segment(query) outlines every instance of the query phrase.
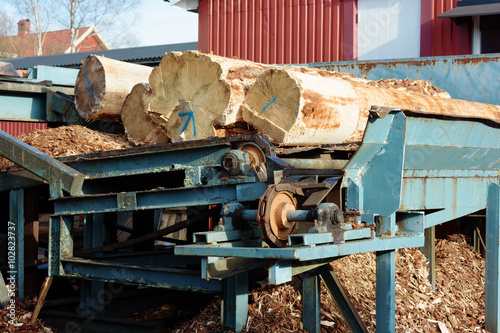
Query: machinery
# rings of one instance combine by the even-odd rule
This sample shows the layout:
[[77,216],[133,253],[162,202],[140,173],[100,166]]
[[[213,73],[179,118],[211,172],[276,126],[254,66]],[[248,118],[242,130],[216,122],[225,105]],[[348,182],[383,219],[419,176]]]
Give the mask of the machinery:
[[[247,313],[249,273],[256,268],[267,269],[267,283],[278,284],[290,281],[295,274],[303,277],[303,314],[304,330],[320,333],[320,278],[324,281],[353,332],[362,332],[366,329],[328,263],[337,258],[356,253],[376,251],[377,277],[377,328],[382,332],[395,332],[395,249],[425,246],[432,255],[433,238],[426,231],[438,224],[486,209],[487,223],[486,321],[488,330],[498,332],[500,312],[499,276],[500,240],[500,123],[487,119],[474,119],[428,114],[376,105],[371,110],[364,138],[360,145],[327,146],[302,149],[275,147],[261,135],[246,135],[152,146],[52,159],[4,133],[0,134],[0,154],[25,168],[0,173],[0,191],[8,191],[10,200],[10,221],[16,223],[18,243],[23,241],[24,207],[30,206],[25,193],[36,191],[28,198],[41,198],[52,205],[49,239],[49,275],[85,279],[80,306],[84,314],[93,307],[90,303],[99,280],[180,290],[194,290],[207,293],[222,292],[222,324],[241,332],[246,323]],[[187,219],[159,230],[154,228],[160,209],[188,207]],[[186,242],[169,239],[170,244],[154,249],[152,241],[187,227],[191,238]],[[105,237],[115,234],[117,229],[136,234],[135,238],[120,242],[110,241],[105,245]],[[74,227],[78,218],[83,218],[83,248],[75,248]],[[134,228],[128,229],[117,223],[116,215],[132,211]],[[21,293],[24,262],[20,254],[17,261]]]

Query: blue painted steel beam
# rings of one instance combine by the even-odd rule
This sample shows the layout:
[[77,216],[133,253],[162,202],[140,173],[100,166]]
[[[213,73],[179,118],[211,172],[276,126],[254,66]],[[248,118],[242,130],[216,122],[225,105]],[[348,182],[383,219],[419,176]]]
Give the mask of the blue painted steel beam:
[[[9,213],[8,234],[9,238],[14,234],[15,259],[14,268],[9,266],[9,270],[7,273],[11,276],[15,276],[18,287],[18,297],[20,301],[24,301],[24,282],[25,278],[24,269],[24,226],[25,222],[24,213],[24,208],[25,204],[24,199],[24,189],[19,189],[17,190],[11,190],[9,198]],[[9,248],[11,245],[10,240],[9,242]]]
[[227,257],[257,258],[264,259],[277,259],[307,261],[312,260],[332,258],[358,253],[389,250],[393,249],[419,247],[423,246],[425,241],[423,234],[416,236],[388,237],[348,242],[341,244],[319,245],[312,247],[304,246],[281,248],[229,247],[206,245],[179,245],[175,247],[174,252],[177,255],[206,256]]
[[200,187],[150,191],[140,192],[131,192],[126,205],[120,202],[120,198],[124,198],[124,193],[89,196],[68,197],[54,201],[54,212],[58,215],[69,215],[139,210],[163,208],[169,208],[224,203],[235,201],[243,201],[258,200],[267,187],[266,183],[251,183],[245,184],[213,187],[207,186],[200,186]]
[[221,292],[221,285],[219,281],[215,280],[208,281],[200,279],[200,272],[192,271],[184,269],[146,266],[119,264],[107,262],[77,258],[66,258],[61,260],[62,270],[60,276],[77,277],[82,278],[116,282],[128,284],[135,284],[160,288],[179,290],[195,291],[207,293]]
[[241,332],[246,324],[247,323],[248,309],[248,272],[244,272],[223,280],[222,286],[223,296],[221,302],[221,323],[223,327],[228,327],[233,329],[237,332]]
[[390,250],[388,251],[377,251],[376,254],[376,324],[377,330],[381,332],[394,333],[395,331],[395,250]]
[[310,333],[321,333],[321,327],[320,323],[321,319],[321,285],[317,271],[313,270],[313,271],[302,274],[303,292],[303,304],[302,319],[304,330]]
[[70,157],[60,158],[61,161],[73,167],[82,173],[89,175],[92,179],[133,175],[165,172],[183,170],[187,168],[196,166],[207,167],[217,167],[221,165],[222,158],[231,148],[230,144],[226,141],[222,140],[205,140],[201,142],[174,144],[132,148],[118,151],[80,155]]
[[491,182],[488,191],[488,204],[486,220],[486,273],[485,284],[485,329],[492,333],[496,333],[500,332],[500,244],[500,185]]
[[[401,112],[391,112],[382,119],[371,116],[361,145],[355,154],[344,168],[345,175],[343,187],[350,187],[349,183],[353,183],[361,191],[348,193],[346,203],[347,209],[358,210],[363,214],[390,216],[400,208],[405,140],[406,124],[406,116]],[[385,195],[379,194],[382,189]]]
[[[81,314],[88,316],[96,315],[96,313],[104,313],[104,297],[98,297],[104,290],[104,282],[92,280],[80,280],[80,306]],[[84,218],[83,239],[84,249],[88,249],[102,246],[104,243],[104,218],[103,214],[96,214],[92,215],[85,215]],[[102,256],[102,252],[94,255],[97,256]]]
[[50,217],[49,222],[49,244],[48,276],[59,276],[61,272],[60,260],[61,258],[61,228],[60,217]]
[[31,82],[51,81],[52,86],[57,85],[63,86],[74,87],[79,70],[77,69],[59,67],[38,65],[28,69],[28,73],[27,79]]
[[34,84],[29,80],[21,80],[17,80],[8,82],[4,81],[0,81],[0,119],[5,120],[19,121],[40,122],[50,121],[50,116],[47,110],[51,106],[51,102],[46,95],[58,91],[68,95],[73,95],[75,89],[62,87],[50,87]]

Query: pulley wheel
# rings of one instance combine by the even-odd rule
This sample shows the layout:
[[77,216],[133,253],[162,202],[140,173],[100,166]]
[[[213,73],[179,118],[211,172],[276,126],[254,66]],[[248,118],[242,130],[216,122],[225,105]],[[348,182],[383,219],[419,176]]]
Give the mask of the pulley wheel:
[[297,205],[292,193],[285,191],[276,191],[275,186],[270,186],[263,196],[260,199],[257,219],[262,233],[262,238],[270,247],[284,247],[287,242],[288,236],[293,233],[296,227],[297,223],[288,221],[287,216],[287,212],[291,210],[296,210]]

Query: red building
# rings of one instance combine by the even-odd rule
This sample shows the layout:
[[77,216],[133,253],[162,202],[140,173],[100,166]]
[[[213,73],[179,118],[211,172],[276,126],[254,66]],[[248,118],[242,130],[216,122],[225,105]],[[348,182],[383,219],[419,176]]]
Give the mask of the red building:
[[[500,36],[500,2],[490,0],[434,0],[171,0],[172,6],[199,13],[199,49],[204,52],[212,52],[221,56],[236,57],[266,63],[304,63],[438,56],[480,53],[481,31],[490,36]],[[488,52],[500,52],[499,37],[489,43]],[[458,6],[461,11],[452,13]],[[476,46],[473,53],[473,38]]]
[[[38,48],[37,45],[37,34],[30,32],[30,20],[20,20],[18,23],[18,34],[15,36],[0,37],[0,58],[12,58],[36,56]],[[93,26],[76,29],[77,40],[76,45],[76,52],[80,52],[108,50],[109,46],[96,28]],[[61,54],[70,52],[70,29],[65,30],[51,31],[43,33],[42,51],[43,55]]]

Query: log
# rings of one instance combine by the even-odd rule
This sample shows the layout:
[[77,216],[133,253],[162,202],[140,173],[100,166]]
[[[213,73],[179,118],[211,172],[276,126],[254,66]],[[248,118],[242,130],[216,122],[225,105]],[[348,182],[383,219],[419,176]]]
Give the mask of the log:
[[148,114],[147,110],[152,91],[148,83],[139,83],[134,86],[124,102],[121,113],[121,118],[128,140],[137,146],[140,145],[147,145],[165,143],[170,142],[165,129],[162,125],[155,122]]
[[135,84],[142,82],[147,82],[150,74],[153,68],[151,67],[114,60],[100,56],[90,55],[83,62],[77,77],[75,84],[75,105],[79,113],[84,119],[93,120],[120,121],[120,114],[125,99]]
[[375,105],[415,110],[438,114],[453,115],[500,120],[500,106],[439,97],[368,85],[364,80],[351,80],[334,76],[321,76],[286,68],[266,70],[258,79],[249,91],[242,106],[243,119],[266,134],[276,143],[286,145],[307,145],[352,143],[361,141],[366,126],[370,108]]
[[241,120],[240,106],[244,99],[246,92],[259,76],[268,66],[248,61],[205,54],[194,51],[187,51],[181,54],[177,53],[169,53],[164,56],[158,68],[154,69],[149,79],[149,83],[153,91],[148,111],[151,117],[164,126],[170,139],[174,142],[197,139],[202,139],[216,135],[215,128],[219,126],[225,126]]

